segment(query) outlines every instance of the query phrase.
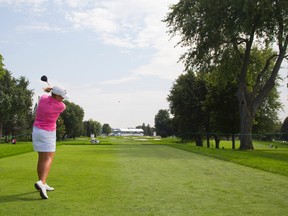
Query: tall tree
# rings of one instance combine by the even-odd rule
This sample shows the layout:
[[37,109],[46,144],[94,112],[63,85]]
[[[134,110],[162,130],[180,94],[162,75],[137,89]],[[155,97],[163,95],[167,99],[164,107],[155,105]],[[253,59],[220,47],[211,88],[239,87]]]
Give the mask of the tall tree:
[[[251,136],[253,119],[259,107],[274,86],[281,65],[287,54],[288,36],[288,0],[264,0],[260,1],[242,0],[214,0],[213,2],[200,0],[181,0],[176,4],[171,6],[170,11],[164,21],[166,22],[172,35],[181,35],[180,45],[190,48],[181,58],[185,63],[187,68],[208,68],[217,65],[223,58],[223,53],[232,46],[234,51],[238,56],[240,62],[237,77],[238,88],[237,93],[240,115],[240,149],[254,149]],[[254,77],[253,87],[248,87],[247,79],[251,76],[251,54],[253,47],[266,50],[272,47],[273,45],[277,45],[277,51],[271,55],[265,57],[265,63],[261,69],[253,71]],[[263,74],[269,74],[263,81]]]
[[146,127],[145,123],[143,123],[142,126],[136,126],[137,129],[142,129],[144,134],[144,136],[153,136],[154,130],[154,128],[150,127],[149,123]]
[[104,125],[103,123],[102,132],[102,133],[107,135],[108,136],[112,131],[112,129],[109,124],[105,123]]
[[148,124],[146,127],[147,135],[149,136],[153,136],[154,132],[154,128],[152,127]]
[[60,116],[57,121],[56,134],[57,140],[64,140],[66,135],[66,129],[65,127],[63,118]]
[[32,99],[33,91],[28,89],[29,81],[25,77],[21,77],[17,79],[13,77],[11,73],[6,69],[4,68],[3,59],[0,54],[0,138],[4,129],[6,137],[9,134],[13,135],[21,133],[21,134],[26,133],[31,129],[31,124],[32,112],[31,108],[32,104]]
[[[240,126],[239,121],[239,109],[237,105],[237,79],[239,60],[233,51],[233,49],[227,49],[224,55],[225,57],[221,60],[221,64],[210,72],[205,74],[205,79],[208,92],[207,100],[205,104],[209,113],[210,113],[211,124],[214,130],[232,134],[239,133]],[[261,104],[254,117],[252,129],[253,133],[272,133],[276,131],[279,124],[279,120],[277,114],[278,110],[282,107],[279,101],[279,94],[276,88],[273,88]],[[257,74],[254,72],[261,69],[265,63],[265,57],[273,55],[273,51],[271,49],[261,50],[253,48],[251,54],[251,62],[249,68],[249,78],[247,78],[247,88],[252,89],[254,85]],[[264,85],[264,82],[268,79],[271,69],[268,69],[262,76],[262,80],[259,85]],[[268,136],[264,135],[253,136],[256,138],[268,138]]]
[[281,135],[280,133],[280,139],[284,141],[288,141],[288,117],[286,117],[281,127],[280,131]]
[[69,137],[73,137],[74,139],[79,136],[83,133],[83,126],[84,110],[78,105],[72,102],[66,101],[64,101],[64,102],[66,106],[66,110],[61,114],[63,121],[64,119],[64,123],[66,130],[66,132]]
[[206,99],[207,91],[204,80],[196,76],[193,72],[189,71],[188,73],[180,75],[172,87],[169,94],[167,99],[169,103],[171,112],[174,116],[173,121],[177,132],[177,136],[187,140],[197,138],[198,142],[197,143],[198,145],[202,145],[201,139],[201,134],[205,133],[205,124],[209,118],[207,113],[204,108],[204,103]]
[[84,121],[83,123],[84,127],[84,135],[90,137],[92,133],[93,134],[96,136],[100,135],[101,134],[101,130],[102,126],[101,123],[98,122],[93,120],[94,119],[89,119],[88,121]]
[[167,137],[173,135],[172,122],[172,118],[171,120],[170,115],[168,110],[160,109],[162,110],[159,110],[154,119],[155,123],[155,131],[157,135],[163,137]]

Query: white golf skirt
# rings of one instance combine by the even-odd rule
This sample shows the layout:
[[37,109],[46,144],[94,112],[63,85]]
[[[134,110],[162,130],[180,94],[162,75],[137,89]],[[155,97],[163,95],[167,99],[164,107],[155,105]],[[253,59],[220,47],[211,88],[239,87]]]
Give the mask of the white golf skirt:
[[32,136],[34,151],[39,152],[55,152],[56,150],[56,131],[48,131],[40,129],[34,126],[33,129]]

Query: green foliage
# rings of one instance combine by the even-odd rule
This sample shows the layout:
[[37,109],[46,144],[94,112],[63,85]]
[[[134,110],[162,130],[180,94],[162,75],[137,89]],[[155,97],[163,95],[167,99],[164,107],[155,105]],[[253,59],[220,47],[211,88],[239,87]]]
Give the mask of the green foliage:
[[153,136],[154,130],[155,130],[152,126],[151,128],[149,124],[146,126],[144,122],[142,125],[143,126],[136,126],[137,129],[142,129],[144,132],[144,136]]
[[[259,108],[275,85],[280,67],[287,53],[288,39],[288,2],[284,0],[271,0],[260,1],[224,0],[208,1],[197,0],[191,1],[181,0],[176,4],[172,5],[168,14],[165,20],[172,35],[180,35],[181,39],[179,45],[186,47],[188,51],[182,55],[180,59],[184,61],[186,66],[186,71],[197,68],[199,72],[213,71],[217,67],[222,66],[231,53],[234,58],[234,62],[239,64],[232,64],[230,60],[228,64],[224,64],[225,72],[231,65],[234,70],[229,77],[235,75],[237,84],[237,95],[239,103],[240,123],[240,130],[241,134],[251,134],[252,130],[253,119]],[[252,140],[252,136],[242,135],[240,149],[253,149]],[[278,47],[278,51],[272,52],[272,48],[276,41]]]
[[217,132],[229,134],[234,134],[239,132],[239,128],[240,124],[239,119],[239,108],[236,95],[237,89],[234,79],[226,81],[226,87],[224,88],[219,86],[221,83],[214,84],[214,82],[206,78],[206,82],[207,94],[206,99],[204,104],[206,112],[209,117],[206,130],[208,132]]
[[160,110],[159,110],[154,119],[155,123],[155,131],[157,135],[163,137],[167,137],[173,135],[172,120],[170,117],[168,110],[164,110],[162,109]]
[[102,133],[107,135],[108,136],[112,131],[112,129],[109,124],[105,123],[104,125],[103,123],[102,132]]
[[57,124],[56,133],[57,140],[62,140],[64,139],[66,134],[66,130],[63,118],[60,115],[56,123]]
[[[172,5],[168,14],[164,21],[166,22],[170,32],[173,35],[180,33],[181,37],[179,44],[191,48],[182,57],[188,67],[203,66],[208,66],[216,64],[222,59],[226,49],[230,49],[230,44],[239,47],[235,50],[245,49],[245,43],[255,38],[255,43],[262,44],[267,47],[275,42],[276,37],[283,46],[288,29],[288,4],[286,0],[275,1],[266,0],[261,2],[255,1],[243,0],[221,0],[209,1],[195,0],[191,1],[181,0],[176,4]],[[240,52],[240,57],[244,57],[244,52]]]
[[204,80],[193,73],[190,70],[187,74],[183,74],[178,77],[171,89],[167,99],[170,105],[171,112],[174,116],[173,121],[178,136],[184,139],[191,139],[195,137],[194,133],[201,133],[205,132],[205,128],[208,118],[204,105],[206,99],[207,91]]
[[11,134],[13,135],[21,133],[25,133],[32,130],[31,129],[32,112],[31,108],[32,104],[32,99],[33,91],[28,89],[29,81],[25,77],[21,77],[18,79],[14,78],[10,72],[4,68],[0,68],[0,74],[1,72],[0,81],[0,138],[3,130],[5,137]]
[[288,141],[288,117],[286,117],[281,127],[281,131],[280,129],[281,134],[280,138],[285,141]]
[[79,136],[83,133],[83,126],[84,110],[78,105],[72,102],[66,101],[63,102],[66,104],[66,109],[61,115],[64,121],[66,132],[69,138],[70,137],[75,138]]
[[87,120],[89,121],[85,121],[83,122],[84,128],[84,135],[88,137],[90,137],[92,133],[93,134],[96,136],[100,135],[101,133],[102,126],[101,123],[98,122],[91,119]]

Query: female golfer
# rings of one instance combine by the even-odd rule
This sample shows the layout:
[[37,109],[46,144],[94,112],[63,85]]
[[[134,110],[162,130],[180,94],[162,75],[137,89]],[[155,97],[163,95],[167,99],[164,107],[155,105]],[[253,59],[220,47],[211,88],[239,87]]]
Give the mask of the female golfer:
[[35,119],[33,126],[32,138],[33,142],[34,151],[38,152],[38,157],[37,172],[39,180],[35,184],[35,188],[40,191],[40,195],[42,199],[48,199],[47,191],[52,191],[55,189],[49,186],[48,186],[46,182],[54,156],[56,149],[56,122],[60,114],[65,110],[66,106],[62,101],[69,98],[65,89],[64,89],[55,85],[52,89],[51,87],[44,88],[44,91],[48,93],[52,91],[51,95],[42,95],[39,100]]

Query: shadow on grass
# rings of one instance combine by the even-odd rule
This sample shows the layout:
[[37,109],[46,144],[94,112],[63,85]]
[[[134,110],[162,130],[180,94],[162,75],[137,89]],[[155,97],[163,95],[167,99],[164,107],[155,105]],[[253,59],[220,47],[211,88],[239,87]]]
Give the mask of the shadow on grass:
[[15,194],[4,196],[0,195],[0,203],[12,202],[19,201],[36,201],[41,200],[40,196],[39,195],[32,198],[29,196],[27,195],[39,193],[38,191],[34,191],[32,192],[23,193],[19,194]]

